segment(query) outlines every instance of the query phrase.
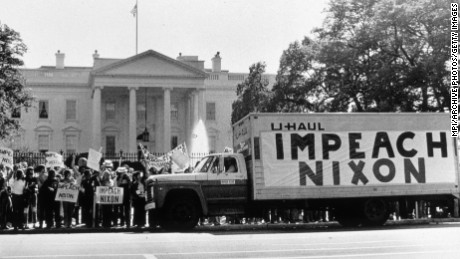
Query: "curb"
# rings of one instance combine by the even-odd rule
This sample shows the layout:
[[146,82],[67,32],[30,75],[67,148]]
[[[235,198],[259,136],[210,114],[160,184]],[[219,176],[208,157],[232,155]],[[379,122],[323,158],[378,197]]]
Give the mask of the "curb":
[[[226,224],[214,226],[208,225],[195,227],[193,230],[183,232],[203,232],[226,231],[251,230],[288,230],[311,229],[351,229],[342,227],[338,222],[334,221],[328,222],[302,223],[278,223],[274,224],[270,223],[254,224]],[[0,235],[33,234],[60,234],[83,233],[126,233],[124,232],[137,233],[150,232],[155,233],[168,232],[160,228],[150,227],[138,228],[134,227],[130,228],[121,227],[103,228],[87,228],[83,226],[78,226],[73,228],[30,229],[22,230],[16,230],[11,229],[0,231]],[[437,218],[435,219],[415,219],[391,220],[387,221],[384,226],[424,225],[433,224],[441,224],[456,223],[460,222],[460,218]]]

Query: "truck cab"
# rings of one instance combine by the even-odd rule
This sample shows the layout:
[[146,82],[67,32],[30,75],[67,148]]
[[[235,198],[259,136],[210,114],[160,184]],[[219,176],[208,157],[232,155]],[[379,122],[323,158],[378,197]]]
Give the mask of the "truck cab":
[[242,214],[248,198],[248,178],[244,159],[241,154],[225,153],[218,153],[206,156],[201,159],[191,173],[153,175],[149,177],[147,181],[146,210],[155,210],[159,218],[160,225],[164,228],[169,229],[187,229],[192,228],[197,224],[199,217],[204,216]]

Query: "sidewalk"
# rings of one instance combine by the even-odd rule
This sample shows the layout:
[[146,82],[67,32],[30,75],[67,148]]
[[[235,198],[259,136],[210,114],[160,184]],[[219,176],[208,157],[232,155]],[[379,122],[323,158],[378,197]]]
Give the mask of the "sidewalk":
[[[255,230],[277,230],[300,229],[312,229],[331,228],[338,229],[342,228],[339,223],[332,221],[330,222],[304,223],[294,223],[290,224],[286,223],[279,223],[273,224],[269,223],[255,224],[224,224],[216,226],[207,225],[205,226],[197,226],[192,231],[204,232],[221,231]],[[12,228],[7,230],[0,230],[0,235],[5,234],[36,234],[81,233],[115,233],[130,232],[134,233],[149,232],[165,232],[160,228],[149,228],[151,227],[138,228],[134,227],[130,228],[123,227],[101,228],[86,228],[83,224],[72,228],[63,228],[39,229],[13,230]],[[436,218],[434,219],[414,219],[392,220],[388,220],[385,225],[390,226],[419,225],[436,224],[460,223],[460,218]]]

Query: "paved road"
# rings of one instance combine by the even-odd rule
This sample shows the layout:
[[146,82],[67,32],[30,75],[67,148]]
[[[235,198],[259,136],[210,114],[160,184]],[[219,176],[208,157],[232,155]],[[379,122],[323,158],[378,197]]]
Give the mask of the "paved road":
[[141,233],[128,232],[118,233],[83,233],[61,234],[34,234],[0,235],[0,258],[128,258],[132,259],[209,258],[362,258],[434,258],[438,259],[449,258],[460,258],[460,223],[444,223],[439,225],[390,226],[374,229],[346,229],[342,228],[324,229],[298,229],[290,228],[282,230],[257,230],[249,229],[225,231],[198,231],[186,233],[169,233],[165,232]]

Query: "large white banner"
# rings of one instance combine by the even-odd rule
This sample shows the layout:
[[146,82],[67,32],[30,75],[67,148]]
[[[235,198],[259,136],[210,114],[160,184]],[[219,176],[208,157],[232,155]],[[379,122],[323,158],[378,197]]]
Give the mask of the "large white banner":
[[265,186],[354,186],[395,184],[456,183],[455,152],[451,139],[445,131],[382,131],[342,132],[334,133],[320,132],[291,131],[287,132],[261,132],[262,158]]

